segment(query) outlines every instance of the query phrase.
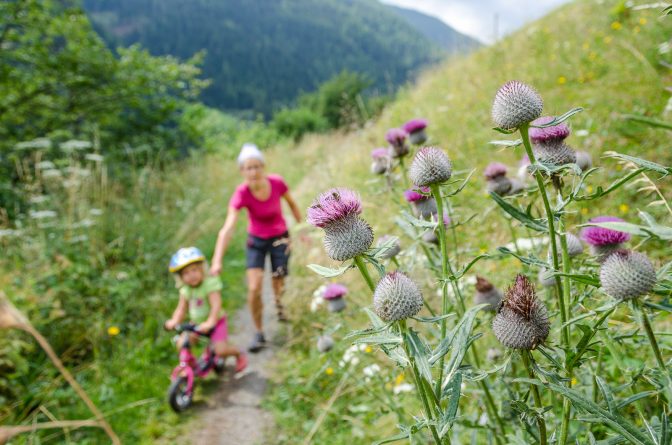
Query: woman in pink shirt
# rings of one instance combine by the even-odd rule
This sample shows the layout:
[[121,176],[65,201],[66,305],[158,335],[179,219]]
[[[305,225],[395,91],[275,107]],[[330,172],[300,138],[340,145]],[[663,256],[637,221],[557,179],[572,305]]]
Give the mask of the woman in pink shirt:
[[244,144],[237,161],[245,181],[236,188],[229,202],[227,217],[223,226],[219,232],[212,260],[211,273],[216,276],[221,272],[223,256],[231,240],[240,210],[246,208],[248,213],[247,268],[248,302],[254,324],[257,330],[252,342],[248,348],[251,352],[257,352],[264,346],[265,340],[262,323],[263,304],[261,300],[263,272],[266,256],[270,254],[272,269],[272,281],[279,321],[287,321],[281,303],[281,297],[284,290],[284,280],[288,272],[288,266],[290,243],[287,225],[282,213],[281,199],[285,198],[297,223],[301,221],[301,215],[297,205],[289,193],[287,184],[280,175],[266,174],[263,155],[254,144]]

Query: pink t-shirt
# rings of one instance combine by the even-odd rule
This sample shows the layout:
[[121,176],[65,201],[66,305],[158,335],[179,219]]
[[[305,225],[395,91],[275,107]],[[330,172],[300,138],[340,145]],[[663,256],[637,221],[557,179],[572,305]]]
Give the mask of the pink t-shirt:
[[270,174],[266,176],[269,181],[271,190],[269,198],[265,201],[261,201],[254,197],[247,184],[243,183],[236,188],[228,204],[238,210],[246,208],[248,212],[250,222],[248,228],[250,234],[260,238],[267,239],[279,236],[287,232],[287,225],[282,213],[281,198],[288,190],[288,186],[280,175]]

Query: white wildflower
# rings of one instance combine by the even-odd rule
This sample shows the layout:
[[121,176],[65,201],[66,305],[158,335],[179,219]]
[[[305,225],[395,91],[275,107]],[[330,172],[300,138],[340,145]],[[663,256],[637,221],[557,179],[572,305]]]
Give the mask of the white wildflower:
[[66,152],[69,152],[77,150],[83,150],[91,148],[92,144],[88,141],[78,140],[70,140],[60,144],[60,149]]
[[373,364],[363,368],[362,372],[365,376],[370,378],[371,377],[380,372],[381,369],[380,369],[379,365],[375,364]]
[[582,130],[577,130],[575,133],[576,136],[581,137],[585,137],[589,135],[589,131],[586,129],[580,129]]
[[45,202],[48,201],[49,197],[44,195],[37,195],[32,197],[31,197],[29,201],[33,204],[40,204]]
[[58,178],[62,177],[62,173],[58,170],[54,169],[49,169],[47,170],[43,170],[42,173],[42,177],[46,179],[49,178]]
[[85,155],[85,159],[93,162],[97,162],[99,163],[104,161],[104,156],[101,155],[96,153],[90,153]]
[[56,167],[54,163],[50,161],[42,161],[37,163],[36,163],[35,167],[40,170],[46,170],[55,169]]
[[393,392],[396,396],[397,395],[403,392],[409,392],[413,391],[414,388],[412,384],[406,383],[402,383],[393,387]]
[[17,150],[36,149],[47,149],[51,147],[51,141],[46,138],[36,138],[35,140],[18,143],[13,147]]
[[50,218],[53,218],[57,216],[57,212],[50,210],[34,211],[30,210],[29,215],[30,219],[39,220]]
[[91,208],[89,211],[89,213],[93,216],[99,216],[103,215],[103,210],[95,208]]

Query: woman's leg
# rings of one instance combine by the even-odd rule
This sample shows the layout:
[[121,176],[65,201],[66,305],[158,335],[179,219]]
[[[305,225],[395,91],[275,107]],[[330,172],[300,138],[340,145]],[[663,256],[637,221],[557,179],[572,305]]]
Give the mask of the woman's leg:
[[248,297],[248,303],[253,322],[258,333],[263,332],[262,317],[263,306],[262,297],[263,268],[249,268],[247,271]]
[[288,274],[288,270],[290,251],[290,239],[287,233],[274,240],[270,251],[272,271],[272,284],[274,293],[274,297],[278,319],[283,322],[288,321],[281,301],[285,288],[285,278]]
[[277,311],[278,319],[283,322],[288,321],[281,300],[283,294],[285,289],[285,276],[272,276],[272,283],[274,295],[275,302]]

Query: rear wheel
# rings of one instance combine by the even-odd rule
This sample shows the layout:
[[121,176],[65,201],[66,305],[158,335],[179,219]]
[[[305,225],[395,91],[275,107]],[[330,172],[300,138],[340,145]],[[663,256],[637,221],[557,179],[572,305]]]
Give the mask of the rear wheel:
[[193,393],[187,393],[187,377],[177,377],[172,381],[168,391],[168,400],[171,407],[175,412],[179,413],[184,411],[191,405],[193,398]]

